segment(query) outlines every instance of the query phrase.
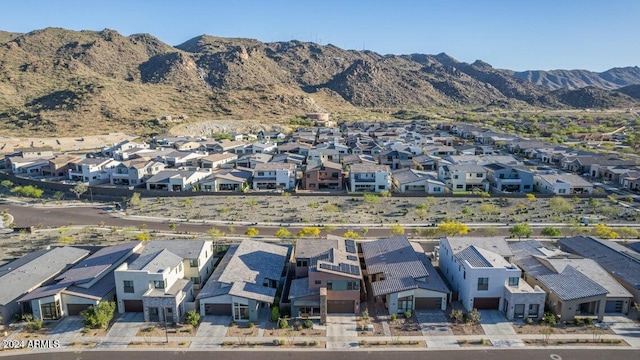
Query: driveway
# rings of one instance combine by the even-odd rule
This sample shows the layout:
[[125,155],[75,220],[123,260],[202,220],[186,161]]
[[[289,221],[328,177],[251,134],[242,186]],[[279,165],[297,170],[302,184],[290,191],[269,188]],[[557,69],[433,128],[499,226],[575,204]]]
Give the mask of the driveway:
[[84,327],[83,321],[82,317],[78,316],[69,316],[63,318],[48,334],[53,338],[61,341],[61,343],[67,343],[72,342]]
[[416,310],[416,317],[420,324],[421,329],[424,336],[427,337],[427,348],[457,348],[459,345],[450,326],[445,312],[441,310]]
[[[353,314],[333,314],[327,316],[326,326],[327,330],[327,340],[326,349],[341,349],[358,347],[356,325],[356,316]],[[353,338],[353,342],[349,340]]]
[[628,343],[632,346],[636,347],[640,347],[640,324],[623,315],[619,315],[607,316],[605,315],[601,324],[609,327],[618,335],[623,336]]
[[502,312],[496,310],[480,310],[481,316],[481,325],[485,333],[491,341],[494,347],[502,347],[525,346],[522,340],[518,336],[513,327],[512,323],[506,319]]
[[190,348],[219,348],[226,334],[229,325],[231,321],[231,316],[206,316],[202,318],[195,336],[192,341]]
[[117,320],[106,335],[103,341],[102,341],[96,346],[99,348],[126,348],[136,335],[137,331],[144,325],[144,317],[143,313],[124,313]]

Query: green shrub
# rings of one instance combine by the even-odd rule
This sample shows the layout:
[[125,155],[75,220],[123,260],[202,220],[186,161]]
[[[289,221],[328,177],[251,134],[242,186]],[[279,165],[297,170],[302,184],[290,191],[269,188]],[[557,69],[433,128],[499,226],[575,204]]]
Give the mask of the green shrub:
[[274,322],[278,321],[278,320],[280,316],[279,308],[275,306],[273,306],[271,312],[271,321]]
[[256,325],[252,322],[249,322],[248,324],[248,328],[254,328],[255,326]]
[[583,319],[585,324],[589,326],[592,325],[593,325],[593,319],[588,317]]
[[100,328],[105,329],[113,318],[115,311],[115,302],[102,301],[97,305],[92,306],[85,310],[80,313],[83,318],[83,322],[85,327],[94,328]]
[[554,314],[550,312],[545,312],[542,319],[542,322],[551,325],[555,325],[557,321],[555,314]]
[[392,321],[396,321],[397,319],[397,314],[391,314],[390,316],[390,320]]
[[473,324],[477,324],[479,323],[481,319],[481,315],[479,311],[478,310],[474,308],[474,309],[466,314],[466,322],[469,323]]
[[412,311],[405,311],[404,314],[405,319],[407,319],[411,318],[412,313],[410,312]]
[[196,326],[199,324],[200,320],[200,313],[195,310],[191,310],[187,312],[187,321],[190,325],[195,326]]
[[286,318],[282,318],[281,320],[280,318],[280,325],[279,325],[281,329],[284,329],[289,327],[288,320]]
[[305,320],[304,323],[304,327],[308,329],[314,328],[313,327],[313,322],[310,320]]

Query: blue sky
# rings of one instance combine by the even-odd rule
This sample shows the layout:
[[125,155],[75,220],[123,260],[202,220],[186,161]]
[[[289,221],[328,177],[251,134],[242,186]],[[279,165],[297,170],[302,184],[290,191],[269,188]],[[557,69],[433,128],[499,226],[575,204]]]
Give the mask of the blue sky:
[[640,65],[640,44],[638,40],[640,12],[640,0],[399,0],[388,1],[368,0],[323,0],[317,1],[293,0],[187,0],[179,1],[157,0],[1,0],[0,5],[0,30],[26,32],[47,27],[60,27],[76,30],[92,30],[113,29],[125,35],[142,32],[151,34],[173,46],[202,34],[230,37],[249,37],[264,41],[303,40],[335,45],[347,49],[366,49],[385,54],[436,53],[445,52],[459,60],[469,62],[480,59],[496,67],[516,70],[583,69],[602,71],[612,67]]

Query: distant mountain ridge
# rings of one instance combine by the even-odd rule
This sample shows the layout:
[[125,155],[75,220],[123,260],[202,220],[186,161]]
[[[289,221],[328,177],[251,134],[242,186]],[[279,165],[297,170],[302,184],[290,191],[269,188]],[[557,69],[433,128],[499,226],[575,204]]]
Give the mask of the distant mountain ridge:
[[640,67],[636,66],[613,68],[600,73],[586,70],[554,70],[548,71],[532,70],[520,72],[513,72],[512,75],[517,78],[523,80],[539,85],[551,90],[556,90],[564,88],[572,90],[590,86],[606,89],[616,89],[627,86],[640,84]]
[[54,27],[23,34],[0,32],[0,131],[13,134],[36,133],[44,135],[104,133],[115,130],[132,132],[159,131],[166,125],[158,119],[164,115],[193,120],[230,119],[284,119],[307,112],[322,111],[352,116],[382,115],[405,109],[448,108],[487,109],[492,108],[545,108],[549,109],[638,107],[638,85],[621,86],[627,83],[640,84],[640,75],[637,67],[613,69],[598,75],[604,81],[617,85],[598,86],[595,80],[583,81],[588,87],[552,89],[551,83],[570,83],[564,78],[581,76],[571,72],[555,73],[555,80],[536,84],[533,76],[522,79],[514,71],[497,69],[479,60],[470,64],[458,61],[447,54],[382,55],[369,51],[344,50],[335,46],[296,41],[265,43],[251,39],[222,38],[203,34],[173,47],[148,34],[124,36],[113,30],[91,31],[71,31]]

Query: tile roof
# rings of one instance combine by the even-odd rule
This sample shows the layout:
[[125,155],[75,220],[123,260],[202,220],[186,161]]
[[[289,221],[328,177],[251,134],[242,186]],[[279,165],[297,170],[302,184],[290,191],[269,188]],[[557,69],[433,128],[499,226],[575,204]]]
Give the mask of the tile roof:
[[477,248],[485,249],[504,257],[510,257],[514,255],[504,237],[448,237],[444,238],[448,243],[454,254],[463,250],[470,246],[474,246]]
[[612,241],[602,240],[591,237],[578,237],[565,238],[557,240],[562,249],[594,260],[602,267],[617,278],[635,288],[640,290],[640,254],[639,254]]
[[424,277],[429,275],[423,264],[417,257],[413,248],[409,242],[406,236],[398,236],[369,242],[365,242],[361,244],[364,257],[367,268],[369,274],[383,273],[387,279],[392,277],[401,278],[409,276],[413,278],[417,278]]
[[85,283],[90,282],[107,270],[116,262],[124,260],[123,257],[127,257],[141,244],[138,242],[132,242],[128,243],[110,246],[106,246],[81,261],[70,269],[55,278],[56,281],[60,281],[69,282],[78,285]]
[[258,301],[269,303],[273,303],[277,290],[277,289],[264,286],[252,283],[240,282],[235,282],[231,287],[228,294],[235,296]]
[[466,261],[473,267],[492,267],[491,263],[483,257],[475,246],[471,246],[459,252],[454,256],[461,261]]
[[609,292],[604,288],[571,266],[566,266],[564,270],[560,273],[556,273],[538,276],[537,279],[550,290],[556,294],[561,299],[566,301],[602,295],[605,295]]
[[43,253],[38,253],[39,256],[33,257],[29,257],[29,261],[21,261],[16,264],[10,263],[2,268],[0,279],[0,305],[8,304],[56,275],[72,264],[78,261],[88,255],[90,251],[72,247],[58,247]]

